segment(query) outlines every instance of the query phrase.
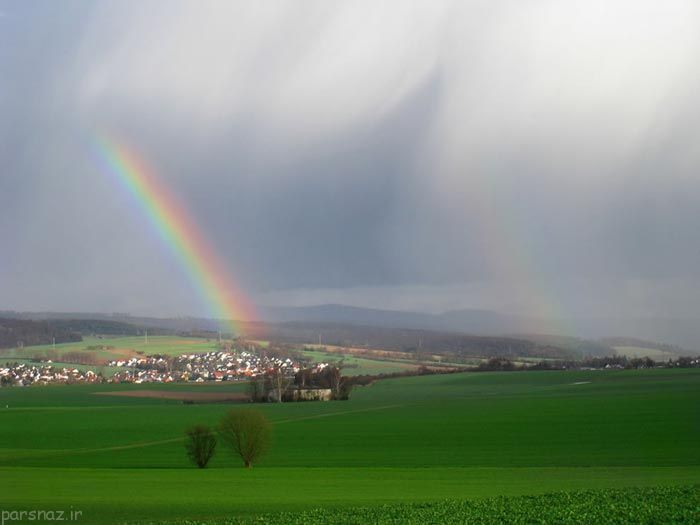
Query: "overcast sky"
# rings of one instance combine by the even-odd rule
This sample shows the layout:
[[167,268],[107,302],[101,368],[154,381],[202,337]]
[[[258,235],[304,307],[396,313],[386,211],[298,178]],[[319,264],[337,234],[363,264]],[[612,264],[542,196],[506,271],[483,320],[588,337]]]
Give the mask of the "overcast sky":
[[152,315],[200,314],[204,311],[180,267],[147,224],[142,213],[92,161],[87,139],[96,132],[118,135],[138,150],[188,208],[218,249],[238,283],[260,304],[315,304],[329,302],[430,311],[469,307],[548,316],[697,316],[700,301],[700,5],[695,1],[487,1],[477,2],[281,1],[0,1],[0,309],[127,312]]

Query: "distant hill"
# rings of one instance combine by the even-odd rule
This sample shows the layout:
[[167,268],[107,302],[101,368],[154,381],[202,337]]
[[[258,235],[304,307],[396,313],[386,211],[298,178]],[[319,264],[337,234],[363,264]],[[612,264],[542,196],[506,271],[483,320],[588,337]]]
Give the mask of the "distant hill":
[[29,346],[45,344],[50,344],[55,340],[56,343],[61,343],[82,341],[82,337],[80,333],[65,328],[52,321],[47,320],[39,321],[0,318],[0,348],[14,348],[20,346]]
[[498,335],[517,332],[524,332],[535,326],[540,327],[542,323],[534,319],[522,318],[490,311],[472,309],[451,311],[440,314],[432,314],[408,311],[388,310],[365,308],[335,304],[327,304],[307,307],[270,307],[258,309],[264,321],[271,322],[282,322],[297,321],[342,323],[367,326],[375,326],[401,328],[413,328],[433,330],[445,330],[482,335]]
[[671,353],[681,353],[685,350],[678,346],[635,338],[629,337],[609,337],[601,339],[600,341],[612,347],[632,347],[653,349]]
[[544,346],[551,346],[561,348],[569,351],[573,354],[579,356],[609,356],[615,353],[613,346],[604,341],[599,341],[566,336],[543,334],[514,334],[513,337],[530,340]]
[[[94,319],[73,319],[67,320],[57,319],[52,321],[52,325],[68,331],[78,332],[84,335],[92,335],[96,334],[107,335],[121,335],[125,336],[140,335],[143,333],[143,328],[135,325],[117,321]],[[152,335],[160,335],[154,331]],[[167,332],[164,329],[159,332]]]
[[375,348],[412,353],[416,355],[440,354],[448,360],[478,357],[542,357],[562,359],[574,359],[581,356],[573,350],[521,338],[498,336],[478,336],[460,333],[401,328],[392,328],[334,323],[295,322],[269,323],[252,325],[245,328],[247,337],[264,339],[280,343],[317,343],[352,348]]
[[612,347],[617,355],[623,355],[629,357],[649,357],[658,361],[665,361],[683,356],[688,356],[689,352],[683,348],[677,346],[634,338],[626,337],[613,337],[611,338],[605,338],[603,341]]
[[682,348],[687,353],[697,353],[700,349],[700,321],[695,319],[657,318],[601,318],[547,319],[506,314],[485,310],[467,309],[450,311],[440,314],[431,314],[414,312],[363,308],[333,304],[305,307],[270,307],[260,309],[263,319],[268,322],[302,321],[307,322],[333,322],[369,326],[424,329],[496,336],[512,334],[547,334],[576,337],[588,340],[597,340],[602,338],[626,336],[639,339],[659,341]]
[[146,327],[154,335],[169,335],[181,332],[190,332],[211,331],[216,332],[218,324],[215,320],[199,318],[163,318],[132,316],[128,314],[110,314],[90,312],[26,312],[0,311],[0,317],[30,320],[51,320],[61,325],[70,327],[86,335],[93,333],[100,333],[106,335],[140,335]]
[[580,336],[599,339],[624,336],[628,338],[639,339],[649,341],[656,341],[676,347],[685,355],[700,353],[700,320],[689,318],[640,318],[618,319],[596,318],[583,318],[574,320],[573,324]]
[[[324,344],[352,347],[371,347],[420,354],[439,354],[457,359],[472,357],[510,356],[515,357],[545,357],[567,359],[578,357],[577,353],[567,348],[550,345],[547,341],[541,344],[524,338],[499,336],[479,336],[453,332],[410,328],[399,328],[334,322],[290,321],[286,322],[242,323],[243,335],[249,338],[267,339],[280,343],[308,344],[318,341],[319,336]],[[50,325],[56,330],[80,332],[84,334],[137,335],[146,327],[152,334],[163,333],[210,334],[219,327],[214,320],[189,318],[177,319],[166,319],[99,314],[82,314],[93,318],[89,319],[73,319],[77,314],[30,313],[14,315],[25,317],[50,317],[49,321],[13,320],[17,323],[33,323]],[[392,322],[390,312],[384,316],[384,322]],[[356,321],[357,317],[347,316],[341,319]],[[374,311],[373,314],[381,315],[383,311]],[[42,345],[46,341],[30,343]],[[94,319],[101,316],[107,319]]]
[[439,324],[434,316],[429,314],[414,312],[373,309],[334,304],[321,305],[304,307],[264,307],[258,309],[263,321],[270,323],[301,322],[353,324],[354,325],[402,328],[412,328],[431,329],[438,328]]
[[[432,332],[490,337],[507,337],[530,340],[541,346],[552,346],[577,355],[611,355],[613,346],[607,338],[650,341],[664,341],[658,345],[673,346],[675,354],[686,355],[697,353],[700,348],[700,322],[690,319],[570,319],[565,322],[472,309],[450,311],[440,314],[364,308],[334,304],[304,307],[260,307],[261,322],[240,324],[245,335],[259,334],[266,330],[272,333],[287,333],[298,341],[297,333],[313,332],[317,324],[344,325],[343,331],[348,332],[351,326],[360,327],[359,333],[366,333],[369,327],[404,330],[423,330]],[[110,322],[102,333],[117,334],[132,328],[120,327],[121,323],[137,329],[162,330],[166,333],[198,334],[218,331],[219,323],[212,319],[190,317],[166,318],[131,316],[127,314],[69,313],[40,312],[35,313],[0,312],[0,317],[37,320],[56,319],[73,322],[76,318]],[[97,332],[102,331],[95,327],[70,327],[85,333],[84,328]],[[280,324],[288,325],[283,329],[275,326]],[[306,342],[317,340],[317,334]]]

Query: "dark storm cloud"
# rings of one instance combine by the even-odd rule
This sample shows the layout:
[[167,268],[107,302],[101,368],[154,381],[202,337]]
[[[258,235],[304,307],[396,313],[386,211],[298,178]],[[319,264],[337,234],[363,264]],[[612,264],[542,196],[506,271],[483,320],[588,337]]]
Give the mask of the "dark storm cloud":
[[[221,191],[217,197],[200,184],[194,182],[186,191],[196,202],[202,216],[210,216],[209,224],[218,225],[217,238],[231,237],[232,242],[226,247],[231,258],[240,260],[256,278],[261,288],[353,286],[359,284],[401,284],[396,261],[385,239],[385,228],[403,202],[403,189],[414,174],[415,154],[425,139],[440,89],[439,75],[433,75],[388,114],[324,141],[310,153],[298,158],[238,164],[225,143],[220,145],[219,161],[203,163],[208,171],[228,175],[216,179]],[[247,173],[244,177],[229,176],[238,172]]]
[[700,218],[697,138],[700,133],[700,110],[694,94],[699,86],[697,9],[692,2],[623,2],[616,4],[542,1],[524,7],[520,2],[390,3],[237,3],[189,2],[0,3],[0,162],[0,229],[4,246],[0,263],[1,308],[126,310],[156,314],[203,313],[181,270],[147,227],[142,213],[91,161],[89,137],[96,131],[118,137],[135,147],[190,208],[244,287],[261,302],[333,302],[434,310],[472,306],[532,312],[540,292],[571,316],[619,310],[656,315],[696,308],[700,279],[696,226]]

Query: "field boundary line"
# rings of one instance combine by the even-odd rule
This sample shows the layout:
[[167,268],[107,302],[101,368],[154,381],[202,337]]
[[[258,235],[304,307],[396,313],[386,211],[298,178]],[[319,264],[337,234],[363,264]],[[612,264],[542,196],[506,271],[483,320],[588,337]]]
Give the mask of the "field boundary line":
[[331,417],[336,415],[340,415],[381,410],[405,406],[405,404],[394,404],[392,405],[386,405],[378,407],[371,407],[360,409],[333,412],[300,417],[296,418],[291,418],[274,421],[270,421],[273,425],[277,424],[301,421],[311,419],[316,419],[324,417]]
[[[147,442],[140,442],[114,446],[97,448],[91,448],[69,449],[45,451],[40,450],[22,455],[16,458],[9,458],[10,462],[24,459],[45,458],[69,456],[95,452],[106,452],[133,449],[174,442],[183,441],[184,437],[172,438]],[[0,460],[1,465],[4,460]]]
[[[38,451],[33,453],[25,454],[18,458],[14,458],[9,461],[26,459],[59,457],[92,453],[106,452],[127,450],[177,442],[184,441],[185,437],[181,437],[145,442],[132,443],[107,447],[74,449],[66,449],[58,451],[54,450],[48,452]],[[376,407],[371,407],[360,409],[333,412],[293,418],[271,421],[273,425],[333,416],[382,410],[398,407],[406,406],[401,404],[395,404]],[[0,459],[0,464],[4,462]]]

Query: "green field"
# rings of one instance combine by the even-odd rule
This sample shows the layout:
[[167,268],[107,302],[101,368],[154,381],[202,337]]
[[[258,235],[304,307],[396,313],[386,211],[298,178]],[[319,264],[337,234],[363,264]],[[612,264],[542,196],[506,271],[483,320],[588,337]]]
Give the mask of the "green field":
[[301,350],[300,352],[307,358],[314,362],[339,363],[342,359],[343,367],[343,374],[351,376],[360,375],[368,375],[387,374],[412,370],[416,370],[419,366],[415,363],[407,363],[395,361],[386,361],[356,357],[351,355],[310,350]]
[[[122,358],[141,351],[146,355],[150,354],[179,355],[185,353],[199,353],[208,352],[218,349],[217,341],[199,338],[190,338],[175,336],[149,336],[147,343],[144,337],[129,336],[125,337],[95,337],[89,336],[83,338],[83,341],[55,345],[55,351],[60,355],[70,352],[88,352],[103,360]],[[21,348],[0,350],[0,363],[16,357],[23,358],[30,358],[43,355],[54,350],[53,345],[40,345]],[[104,349],[89,347],[105,347]]]
[[[100,372],[107,377],[124,370],[123,368],[107,366],[105,365],[89,365],[63,362],[61,361],[51,361],[50,366],[57,368],[77,369],[84,372],[84,371],[91,370],[95,372]],[[29,365],[42,366],[46,365],[46,363],[38,363],[29,358],[23,357],[4,358],[3,356],[0,356],[0,366],[3,366],[7,364],[22,363]]]
[[680,356],[676,353],[668,352],[659,349],[631,346],[615,346],[614,349],[616,354],[630,358],[641,358],[648,357],[659,362],[664,362],[670,359],[676,359]]
[[107,390],[144,389],[216,390],[245,388],[244,384],[166,385],[85,385],[0,389],[0,509],[78,509],[84,512],[84,524],[191,518],[212,519],[323,507],[348,507],[474,499],[505,495],[529,495],[568,490],[700,484],[700,369],[658,369],[650,370],[493,373],[470,373],[385,380],[356,390],[350,401],[259,406],[275,424],[271,453],[253,470],[242,469],[227,450],[221,447],[208,470],[192,469],[186,462],[181,439],[184,427],[199,422],[214,424],[230,406],[220,404],[184,405],[178,401],[93,395]]
[[[455,525],[469,524],[490,525],[500,525],[504,523],[577,525],[584,523],[596,524],[663,523],[697,523],[700,519],[700,491],[698,486],[674,486],[668,487],[608,489],[565,491],[529,496],[502,496],[490,498],[466,500],[445,500],[434,502],[389,504],[366,507],[318,508],[296,512],[273,513],[251,517],[235,516],[222,520],[211,520],[197,521],[196,525],[325,525],[329,523],[340,525],[356,525],[360,516],[361,522],[386,525],[435,523]],[[188,519],[183,525],[195,525]]]

